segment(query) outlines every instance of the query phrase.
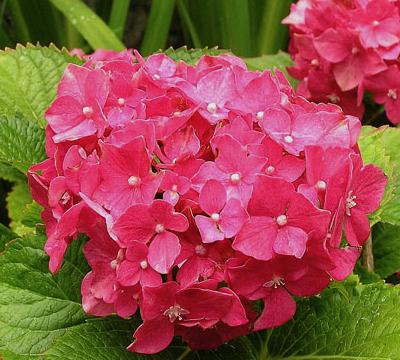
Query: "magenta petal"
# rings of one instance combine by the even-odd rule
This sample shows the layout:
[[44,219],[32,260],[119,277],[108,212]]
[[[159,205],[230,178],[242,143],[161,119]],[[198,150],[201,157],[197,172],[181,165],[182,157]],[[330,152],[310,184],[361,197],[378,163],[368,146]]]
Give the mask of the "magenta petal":
[[254,325],[254,330],[258,331],[264,329],[274,328],[283,324],[288,321],[294,316],[296,309],[296,303],[288,292],[282,287],[278,286],[276,289],[272,288],[264,299],[264,309],[262,313],[256,321]]
[[238,233],[242,226],[249,217],[246,211],[242,206],[240,201],[236,199],[230,199],[224,208],[221,213],[219,225],[224,234],[226,238],[230,238],[234,236]]
[[367,240],[369,236],[370,232],[370,225],[368,217],[365,213],[357,210],[356,211],[357,207],[353,207],[355,208],[350,209],[350,216],[346,214],[345,215],[344,227],[345,231],[346,239],[349,244],[353,246],[362,246]]
[[149,247],[148,260],[153,269],[162,274],[167,274],[173,265],[180,252],[181,248],[178,237],[174,234],[170,232],[166,231],[159,234],[154,238]]
[[134,334],[135,340],[128,348],[129,351],[145,354],[154,354],[159,352],[163,350],[168,347],[172,340],[174,335],[174,325],[169,321],[167,317],[163,317],[149,321],[145,321],[142,325],[140,325],[137,329]]
[[286,255],[292,255],[298,258],[302,258],[305,252],[306,248],[306,243],[309,236],[301,229],[296,227],[288,226],[284,226],[278,230],[276,239],[273,247],[275,252],[279,254]]
[[121,285],[126,286],[132,286],[138,283],[138,282],[140,278],[140,268],[138,263],[136,263],[128,261],[124,261],[118,266],[117,271],[117,279],[120,283]]
[[216,241],[224,240],[225,237],[223,232],[219,229],[217,224],[215,221],[208,217],[201,215],[199,215],[195,217],[195,221],[198,228],[201,236],[204,243],[212,243]]
[[117,299],[115,302],[115,309],[118,316],[125,318],[130,317],[135,314],[138,308],[138,304],[136,299],[133,297],[134,293],[129,289],[125,289],[127,290],[122,290]]
[[234,249],[239,251],[246,255],[251,256],[259,260],[268,260],[272,258],[274,254],[273,247],[277,234],[277,226],[273,219],[269,217],[251,217],[249,221],[245,223],[236,237],[232,245]]
[[360,250],[357,248],[346,247],[348,248],[332,249],[330,251],[331,259],[335,265],[335,269],[329,271],[329,273],[334,279],[338,281],[342,281],[348,277],[352,272],[357,261],[360,255]]
[[203,187],[200,193],[199,198],[199,204],[201,208],[205,212],[210,215],[214,213],[219,213],[222,209],[225,204],[226,200],[226,191],[224,186],[219,181],[213,180],[208,180]]

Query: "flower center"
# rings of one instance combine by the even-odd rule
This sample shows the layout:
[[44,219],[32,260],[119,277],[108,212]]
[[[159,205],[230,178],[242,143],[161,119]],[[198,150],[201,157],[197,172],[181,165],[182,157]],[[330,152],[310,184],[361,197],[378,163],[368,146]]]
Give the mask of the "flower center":
[[325,181],[321,180],[319,180],[318,182],[317,180],[316,186],[317,190],[318,190],[322,191],[326,189],[327,185]]
[[311,65],[316,66],[320,65],[319,64],[319,63],[318,59],[312,59],[311,64]]
[[238,173],[234,173],[230,175],[230,181],[235,184],[239,183],[241,179],[241,175]]
[[271,174],[275,171],[275,170],[274,166],[268,166],[266,170],[266,173]]
[[346,200],[346,215],[351,216],[351,214],[350,209],[356,206],[358,204],[354,201],[356,198],[356,196],[354,195],[352,195],[352,191],[350,191]]
[[173,185],[172,185],[171,189],[173,192],[177,192],[178,188],[176,184],[175,184]]
[[158,80],[160,80],[161,77],[159,76],[161,75],[155,74],[153,75],[153,79]]
[[82,109],[82,113],[86,116],[88,116],[92,114],[93,114],[93,108],[89,106],[84,106]]
[[352,54],[355,55],[358,53],[359,53],[359,48],[357,47],[353,47],[351,51]]
[[283,226],[287,224],[287,219],[286,215],[279,215],[276,219],[276,221],[279,226]]
[[118,100],[117,101],[120,106],[123,106],[126,102],[127,101],[123,98],[118,98]]
[[379,25],[381,23],[379,21],[375,20],[372,22],[372,25],[375,27]]
[[213,221],[218,222],[220,218],[220,215],[217,213],[213,213],[211,216],[211,218]]
[[293,137],[289,135],[288,135],[284,137],[284,141],[289,144],[293,143]]
[[258,113],[257,111],[256,117],[258,121],[262,120],[264,116],[264,112],[263,111],[259,111]]
[[182,317],[182,315],[186,315],[190,312],[180,307],[180,305],[176,305],[178,304],[172,306],[163,312],[164,316],[168,317],[171,323],[175,322],[177,318],[180,322],[183,318]]
[[69,201],[71,198],[70,194],[66,191],[65,191],[62,196],[61,195],[60,201],[62,205],[66,205]]
[[278,276],[273,276],[272,280],[269,281],[264,284],[263,287],[274,287],[275,289],[279,286],[284,286],[285,284],[284,279]]
[[136,186],[140,184],[140,178],[135,176],[130,176],[128,179],[128,184],[132,186]]
[[155,232],[157,233],[161,233],[165,231],[165,229],[164,225],[160,224],[157,224],[155,228]]
[[217,105],[214,103],[212,102],[208,104],[207,107],[207,111],[212,114],[214,114],[217,110]]
[[206,253],[206,248],[202,245],[197,245],[195,248],[195,253],[198,255],[205,255]]
[[143,270],[147,268],[148,266],[148,262],[145,260],[144,260],[140,262],[140,266]]
[[333,93],[328,95],[327,96],[328,100],[332,103],[335,104],[339,102],[340,101],[340,97]]
[[395,100],[397,99],[397,90],[395,89],[389,89],[387,93],[387,96],[392,99]]
[[110,267],[114,270],[116,269],[119,263],[117,259],[115,259],[110,262]]

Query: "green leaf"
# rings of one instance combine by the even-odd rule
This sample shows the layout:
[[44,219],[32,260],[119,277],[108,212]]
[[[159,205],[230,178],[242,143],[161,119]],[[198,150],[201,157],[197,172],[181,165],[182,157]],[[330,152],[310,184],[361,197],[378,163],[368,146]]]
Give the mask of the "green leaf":
[[24,174],[10,165],[6,163],[4,163],[0,161],[0,178],[6,180],[10,182],[18,182],[25,181],[26,178]]
[[280,51],[276,54],[272,55],[263,55],[259,57],[249,58],[245,58],[244,60],[250,70],[259,70],[272,69],[270,70],[278,69],[282,71],[293,87],[296,87],[297,81],[290,76],[287,71],[287,67],[292,66],[293,62],[288,53]]
[[26,119],[19,114],[13,115],[0,115],[0,162],[10,165],[24,174],[32,164],[40,162],[46,158],[45,149],[45,135],[44,130],[40,128],[37,124]]
[[16,183],[7,196],[7,204],[8,214],[11,221],[10,227],[14,232],[20,236],[30,233],[34,233],[36,225],[42,222],[40,215],[42,208],[34,202],[31,196],[29,188],[26,182]]
[[[48,258],[42,250],[45,240],[44,236],[31,235],[11,242],[0,259],[0,355],[6,360],[40,358],[50,360],[60,360],[93,359],[100,360],[139,359],[147,358],[164,360],[177,358],[176,354],[170,350],[155,356],[145,357],[127,352],[126,348],[132,341],[132,336],[138,321],[118,319],[114,317],[93,319],[86,316],[81,307],[80,287],[83,277],[89,270],[82,253],[83,241],[74,241],[67,252],[63,267],[55,277],[48,273]],[[183,350],[178,347],[177,354]]]
[[399,146],[400,132],[400,128],[390,128],[385,129],[382,139],[385,149],[386,153],[389,155],[391,163],[394,168],[392,177],[392,181],[394,190],[394,195],[392,199],[385,204],[381,217],[382,221],[385,222],[396,225],[400,225],[400,155]]
[[163,51],[166,55],[170,57],[174,60],[177,61],[181,60],[189,64],[194,65],[198,62],[200,58],[204,55],[216,56],[225,53],[230,53],[229,50],[220,49],[216,47],[212,48],[194,49],[189,49],[185,46],[175,49],[171,47]]
[[376,128],[369,126],[364,126],[359,142],[361,152],[365,163],[373,163],[382,168],[388,177],[389,182],[386,188],[385,194],[380,207],[371,217],[372,224],[381,221],[400,226],[400,156],[397,143],[400,136],[400,129],[386,127]]
[[351,297],[349,301],[333,289],[325,291],[322,296],[301,300],[298,304],[297,312],[294,319],[285,325],[274,330],[269,340],[269,352],[272,359],[309,360],[349,360],[353,359],[364,360],[400,360],[400,309],[399,304],[400,288],[379,283],[368,285],[359,285],[349,289]]
[[17,238],[17,235],[14,233],[8,228],[2,224],[0,222],[0,253],[2,253],[5,249],[7,243],[16,238]]
[[101,18],[82,1],[78,0],[50,0],[55,7],[63,13],[72,24],[87,41],[93,49],[104,48],[102,49],[122,50],[126,47],[123,44],[109,27],[105,24]]
[[373,228],[373,235],[372,233],[375,272],[379,274],[382,278],[386,278],[396,272],[400,271],[400,226],[396,226],[383,223],[378,223]]
[[[55,97],[58,83],[65,68],[68,63],[83,63],[79,58],[68,55],[67,50],[59,50],[54,46],[44,47],[29,45],[26,48],[18,44],[15,50],[10,49],[0,52],[0,113],[10,114],[21,113],[26,120],[37,124],[43,128],[46,124],[44,117],[44,113],[47,108]],[[7,139],[10,143],[11,138]]]

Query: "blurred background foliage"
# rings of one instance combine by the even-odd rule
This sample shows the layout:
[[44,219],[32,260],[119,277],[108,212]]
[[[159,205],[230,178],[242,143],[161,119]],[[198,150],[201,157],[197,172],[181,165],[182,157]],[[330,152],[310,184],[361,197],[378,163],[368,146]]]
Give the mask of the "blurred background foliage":
[[197,48],[217,46],[221,48],[230,49],[239,56],[253,57],[265,54],[273,54],[288,46],[287,28],[279,23],[288,14],[291,0],[84,0],[0,0],[0,47],[14,47],[18,43],[24,44],[28,42],[46,45],[53,43],[60,47],[64,46],[69,49],[80,48],[87,52],[99,47],[119,50],[124,47],[140,49],[144,55],[172,46],[179,47],[184,45]]

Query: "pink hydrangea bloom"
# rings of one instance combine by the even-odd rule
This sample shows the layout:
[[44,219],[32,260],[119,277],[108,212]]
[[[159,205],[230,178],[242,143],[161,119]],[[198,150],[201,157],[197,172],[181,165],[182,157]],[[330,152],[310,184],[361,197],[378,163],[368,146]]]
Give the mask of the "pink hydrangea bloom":
[[395,124],[399,122],[400,105],[397,100],[396,93],[398,86],[400,45],[400,8],[397,2],[390,0],[359,0],[349,1],[323,0],[319,1],[299,0],[297,4],[292,5],[291,13],[283,22],[290,26],[291,39],[289,50],[295,63],[289,70],[290,74],[301,81],[299,91],[305,97],[314,101],[327,101],[341,106],[349,114],[361,116],[363,112],[361,103],[365,89],[372,93],[377,103],[385,105],[386,114],[391,122]]
[[[45,245],[51,273],[56,273],[62,265],[64,255],[71,241],[82,241],[81,233],[88,237],[83,252],[90,268],[81,285],[83,309],[90,315],[130,317],[139,311],[143,322],[136,330],[129,351],[152,355],[166,348],[178,335],[194,349],[209,349],[253,331],[279,326],[292,318],[297,308],[293,296],[307,297],[322,291],[332,279],[343,280],[351,273],[370,230],[367,216],[378,207],[387,181],[382,171],[373,165],[363,164],[357,147],[360,125],[358,118],[347,115],[336,105],[315,104],[296,94],[280,71],[250,72],[240,59],[231,55],[203,56],[196,66],[175,62],[162,53],[143,59],[139,53],[100,50],[86,58],[85,66],[69,65],[61,80],[56,98],[47,112],[46,149],[49,158],[29,168],[28,179],[33,198],[44,208],[42,215],[48,239]],[[333,72],[325,83],[316,84],[319,76],[343,63],[353,66],[355,54],[349,53],[347,43],[336,45],[338,52],[321,51],[315,39],[326,40],[327,26],[343,26],[327,0],[320,2],[314,14],[315,2],[302,0],[287,21],[302,30],[301,48],[305,57],[296,56],[295,74],[307,74],[306,66],[314,67],[301,90],[303,94],[320,92],[321,99],[348,105],[355,112],[360,111],[357,101],[346,102],[345,97],[367,87],[394,117],[398,103],[396,95],[400,90],[396,63],[383,72],[348,83],[360,88],[347,91],[341,90]],[[396,27],[386,28],[365,30],[366,39],[350,41],[379,41],[379,47],[364,47],[359,55],[369,52],[374,55],[363,64],[362,74],[373,74],[375,52],[383,54],[381,39],[388,33],[396,37]],[[385,12],[377,14],[382,24],[398,15]],[[340,16],[349,19],[347,5],[339,5]],[[255,310],[254,301],[264,304],[261,310]],[[369,17],[362,14],[359,25]],[[341,236],[344,227],[347,241]]]

